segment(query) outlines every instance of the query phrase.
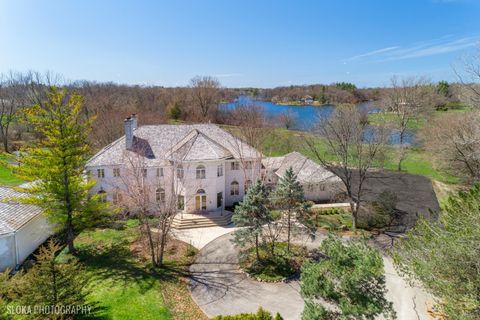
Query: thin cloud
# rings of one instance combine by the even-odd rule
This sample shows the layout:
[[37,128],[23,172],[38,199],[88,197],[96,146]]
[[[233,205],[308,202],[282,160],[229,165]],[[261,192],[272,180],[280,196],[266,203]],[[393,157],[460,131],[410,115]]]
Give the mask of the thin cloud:
[[391,46],[393,47],[388,47],[376,50],[362,54],[351,57],[345,60],[347,61],[351,61],[359,59],[376,55],[384,53],[390,51],[400,48],[399,46]]
[[346,59],[346,61],[374,61],[378,62],[408,59],[439,55],[466,49],[473,47],[479,43],[480,37],[476,36],[459,38],[460,39],[455,39],[450,35],[439,38],[413,44],[405,47],[395,46],[372,51]]

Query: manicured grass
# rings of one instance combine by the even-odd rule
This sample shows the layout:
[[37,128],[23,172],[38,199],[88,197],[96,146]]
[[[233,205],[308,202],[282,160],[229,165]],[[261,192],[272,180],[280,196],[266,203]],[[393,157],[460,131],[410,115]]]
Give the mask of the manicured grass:
[[[166,251],[166,262],[164,268],[154,270],[149,267],[149,261],[144,252],[144,244],[138,240],[140,235],[137,220],[129,220],[116,223],[108,228],[101,228],[81,233],[76,239],[75,245],[78,250],[78,256],[85,269],[89,280],[89,288],[91,292],[88,298],[90,303],[95,304],[100,310],[98,316],[113,320],[118,319],[169,319],[186,318],[205,319],[204,315],[192,300],[182,276],[186,271],[188,262],[191,258],[186,256],[185,251],[188,245],[176,242]],[[59,260],[67,254],[61,253]]]
[[[383,123],[387,124],[395,122],[397,116],[392,112],[379,112],[377,113],[373,113],[368,116],[369,123],[373,125],[377,125]],[[427,124],[427,117],[420,115],[412,118],[408,123],[407,126],[408,129],[415,130],[423,129]],[[435,118],[446,117],[453,114],[463,113],[471,111],[471,109],[467,107],[462,108],[445,110],[446,111],[438,110],[433,112],[432,117]]]
[[16,186],[25,182],[25,181],[15,177],[11,169],[7,167],[7,163],[13,163],[15,160],[15,156],[11,154],[4,153],[0,153],[0,185],[3,186]]
[[351,229],[352,225],[352,217],[351,213],[343,210],[339,210],[335,213],[331,213],[324,211],[318,211],[311,217],[314,221],[316,227],[321,228],[332,231],[337,231],[342,229],[342,227],[346,227],[347,229]]
[[[262,147],[264,154],[268,156],[281,156],[293,151],[297,151],[301,153],[314,161],[318,162],[316,156],[305,143],[305,138],[308,137],[308,133],[298,131],[282,129],[273,129],[269,134],[265,140]],[[402,171],[408,173],[426,176],[433,179],[449,184],[453,184],[458,183],[459,179],[443,170],[435,168],[430,156],[422,148],[407,148],[406,157],[402,164]],[[387,149],[387,156],[384,162],[376,166],[392,170],[397,170],[397,164],[395,154],[395,147],[389,146]],[[318,150],[328,158],[326,159],[336,161],[335,157],[327,152],[327,147],[325,141],[321,138],[316,137],[314,141]]]

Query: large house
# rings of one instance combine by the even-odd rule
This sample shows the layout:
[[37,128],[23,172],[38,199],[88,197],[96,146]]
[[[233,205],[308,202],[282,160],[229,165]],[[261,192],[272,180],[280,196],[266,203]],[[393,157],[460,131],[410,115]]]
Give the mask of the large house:
[[[264,158],[261,152],[216,125],[210,124],[148,125],[137,127],[137,116],[133,115],[124,121],[125,135],[104,148],[89,160],[87,167],[90,176],[97,181],[93,190],[107,200],[114,204],[125,202],[125,192],[129,197],[139,191],[134,188],[141,185],[143,190],[140,194],[152,200],[152,203],[174,203],[181,217],[192,217],[191,213],[199,213],[203,215],[213,215],[220,212],[222,216],[225,209],[241,201],[248,187],[259,178],[270,184],[276,183],[280,173],[284,172],[287,166],[292,166],[301,179],[308,179],[308,175],[315,178],[312,182],[322,185],[322,177],[331,183],[339,184],[338,178],[316,164],[296,161],[302,156],[297,153],[278,158]],[[317,190],[310,187],[310,182],[301,180],[307,185],[306,194],[313,200],[327,200],[334,194],[330,194],[320,186],[321,193],[313,195],[307,190]],[[224,222],[230,222],[229,217]]]

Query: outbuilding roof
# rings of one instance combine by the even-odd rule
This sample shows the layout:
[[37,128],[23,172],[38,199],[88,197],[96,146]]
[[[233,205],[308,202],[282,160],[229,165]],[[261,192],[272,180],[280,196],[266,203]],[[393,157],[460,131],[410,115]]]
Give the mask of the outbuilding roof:
[[0,187],[0,235],[13,232],[19,229],[31,220],[42,213],[42,211],[38,206],[18,203],[12,200],[12,198],[16,198],[24,196],[24,193],[18,192],[11,188],[5,187]]
[[266,167],[269,166],[274,170],[276,175],[280,177],[284,175],[287,170],[291,167],[296,175],[298,180],[302,183],[308,184],[325,182],[327,180],[340,182],[340,178],[317,163],[309,159],[298,152],[293,152],[281,157],[274,157],[272,161],[268,160],[272,158],[266,158],[264,162]]
[[192,124],[170,125],[151,125],[141,126],[133,131],[134,137],[132,150],[127,150],[125,146],[125,138],[124,136],[102,149],[88,161],[87,166],[121,165],[125,163],[125,159],[132,153],[139,154],[142,149],[145,154],[145,161],[148,166],[160,166],[171,160],[174,160],[178,156],[184,161],[197,161],[225,158],[229,157],[238,159],[255,158],[261,154],[258,151],[233,135],[214,124]]

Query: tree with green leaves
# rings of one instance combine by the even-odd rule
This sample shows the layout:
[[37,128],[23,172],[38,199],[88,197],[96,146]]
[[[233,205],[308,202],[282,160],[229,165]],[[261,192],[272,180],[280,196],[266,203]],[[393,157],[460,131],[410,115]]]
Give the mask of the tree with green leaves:
[[[59,261],[57,254],[61,251],[61,246],[53,240],[49,240],[46,245],[40,247],[39,252],[35,257],[37,261],[27,272],[17,274],[10,279],[10,297],[15,305],[33,306],[53,306],[58,307],[67,306],[86,306],[87,288],[88,280],[76,258],[71,256],[64,261]],[[28,319],[72,319],[76,318],[75,315],[61,314],[50,314],[34,313],[28,315]]]
[[259,248],[259,238],[261,237],[264,225],[272,221],[273,218],[268,207],[268,195],[265,187],[259,179],[257,179],[254,185],[249,188],[242,202],[236,207],[232,219],[237,227],[246,227],[235,231],[234,235],[236,244],[243,246],[253,239],[255,243],[257,261],[260,261]]
[[274,317],[270,312],[269,312],[260,307],[256,313],[244,313],[236,315],[218,316],[212,319],[215,320],[283,320],[283,319],[278,312]]
[[467,192],[461,192],[449,198],[441,213],[438,221],[430,221],[420,218],[414,228],[407,232],[405,237],[394,247],[394,260],[400,271],[411,279],[418,281],[435,296],[440,299],[441,306],[448,319],[480,319],[480,184],[476,184]]
[[46,100],[40,105],[35,105],[25,110],[28,122],[33,125],[40,138],[22,150],[22,155],[19,160],[19,165],[15,169],[16,174],[22,179],[35,182],[22,190],[30,195],[20,201],[40,206],[48,218],[65,233],[69,253],[75,253],[74,242],[75,234],[105,217],[107,203],[101,202],[97,195],[90,195],[89,192],[95,181],[88,181],[85,176],[85,166],[90,154],[87,138],[92,126],[93,118],[84,119],[81,115],[83,101],[82,97],[74,93],[69,94],[64,90],[50,88],[46,94]]
[[[385,298],[386,290],[383,262],[381,254],[375,249],[371,247],[364,241],[357,241],[351,240],[344,242],[339,238],[330,235],[320,246],[320,250],[325,256],[318,262],[308,262],[302,267],[301,278],[301,293],[305,301],[305,306],[302,315],[303,320],[340,319],[350,320],[359,319],[374,319],[381,314],[386,318],[395,318],[392,303]],[[325,306],[320,303],[326,301]]]
[[302,217],[309,207],[309,203],[305,199],[303,187],[298,180],[296,175],[291,167],[289,167],[279,181],[272,195],[272,201],[275,205],[286,213],[287,225],[287,251],[290,252],[290,245],[292,229],[292,219],[294,216],[301,221]]

